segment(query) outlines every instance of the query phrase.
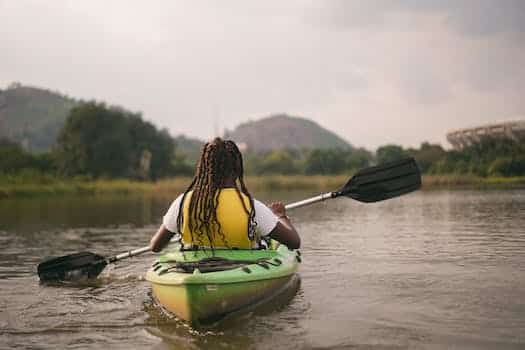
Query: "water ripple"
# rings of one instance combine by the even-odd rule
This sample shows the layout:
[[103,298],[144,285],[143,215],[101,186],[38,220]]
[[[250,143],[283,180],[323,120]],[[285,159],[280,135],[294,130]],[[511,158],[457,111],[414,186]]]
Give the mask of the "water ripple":
[[39,285],[35,267],[43,258],[84,250],[110,255],[142,246],[149,240],[169,202],[144,198],[131,199],[91,198],[86,201],[23,200],[0,204],[0,215],[4,218],[0,232],[0,284],[0,344],[7,348],[85,348],[276,349],[405,349],[409,348],[516,349],[525,347],[525,215],[525,191],[453,192],[440,191],[420,193],[367,206],[344,198],[305,208],[290,213],[301,234],[303,245],[302,283],[298,294],[283,303],[233,319],[212,329],[195,330],[163,313],[152,300],[149,286],[142,276],[154,257],[145,255],[108,267],[97,281],[69,284]]

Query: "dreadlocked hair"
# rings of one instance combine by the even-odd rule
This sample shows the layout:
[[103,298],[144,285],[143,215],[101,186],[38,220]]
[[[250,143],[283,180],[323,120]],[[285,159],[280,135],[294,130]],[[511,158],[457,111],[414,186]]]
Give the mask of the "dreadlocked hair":
[[[192,190],[187,219],[192,242],[200,247],[204,247],[204,238],[206,237],[213,251],[214,248],[213,237],[215,227],[226,248],[229,246],[217,217],[217,212],[220,190],[224,187],[228,179],[234,179],[234,187],[245,211],[249,218],[248,221],[247,234],[250,241],[254,241],[256,237],[256,225],[253,199],[246,187],[243,177],[244,173],[242,155],[234,141],[216,138],[212,141],[207,143],[203,147],[194,178],[182,197],[177,220],[178,231],[182,233],[183,223],[183,207],[187,194]],[[248,197],[251,208],[247,208],[241,193]]]

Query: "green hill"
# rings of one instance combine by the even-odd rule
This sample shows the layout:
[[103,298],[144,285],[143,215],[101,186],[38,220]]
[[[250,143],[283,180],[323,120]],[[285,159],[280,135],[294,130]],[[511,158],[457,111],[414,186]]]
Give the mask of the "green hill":
[[322,149],[335,148],[351,148],[350,144],[334,133],[320,126],[316,123],[308,119],[281,114],[272,116],[255,121],[251,121],[241,124],[232,131],[227,131],[224,137],[234,140],[240,145],[249,150],[260,151],[265,151],[275,149],[301,149],[305,148],[309,149],[318,148]]
[[14,83],[4,90],[0,90],[0,136],[22,144],[27,149],[34,151],[44,151],[49,149],[55,141],[59,131],[62,127],[70,109],[79,102],[59,93],[44,89]]

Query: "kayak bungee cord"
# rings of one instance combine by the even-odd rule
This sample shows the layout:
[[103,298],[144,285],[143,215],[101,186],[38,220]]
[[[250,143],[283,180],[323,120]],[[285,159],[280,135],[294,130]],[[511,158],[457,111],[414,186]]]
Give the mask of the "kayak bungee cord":
[[162,262],[169,265],[167,268],[160,268],[163,266],[157,261],[152,268],[160,275],[171,272],[193,273],[197,268],[201,274],[202,273],[222,271],[229,270],[254,264],[266,268],[270,268],[267,266],[280,266],[283,262],[277,258],[272,259],[268,258],[262,258],[254,260],[247,260],[231,259],[220,257],[211,257],[189,262],[185,261],[181,261],[169,260]]

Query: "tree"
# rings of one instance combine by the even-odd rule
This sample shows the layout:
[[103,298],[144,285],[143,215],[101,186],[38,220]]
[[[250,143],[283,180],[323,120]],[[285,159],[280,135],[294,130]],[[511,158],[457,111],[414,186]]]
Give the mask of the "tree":
[[262,161],[257,169],[259,174],[294,174],[298,173],[298,168],[294,162],[294,158],[291,152],[286,150],[275,150],[270,152],[263,157]]
[[307,174],[337,174],[342,172],[348,170],[348,156],[350,151],[339,149],[313,149],[308,155],[306,161],[306,168],[305,170]]
[[5,139],[0,139],[0,173],[15,173],[22,169],[26,168],[30,168],[33,164],[33,160],[31,155],[22,148],[19,144],[9,141]]
[[111,177],[123,177],[140,178],[144,177],[141,167],[141,161],[145,152],[149,152],[151,156],[146,177],[154,179],[171,174],[175,147],[172,139],[166,131],[158,131],[153,124],[143,121],[140,114],[132,113],[116,107],[107,107],[104,103],[88,102],[73,108],[68,116],[64,127],[61,131],[53,152],[59,171],[65,175],[88,175],[94,177],[106,176]]
[[349,153],[347,157],[347,168],[350,169],[357,170],[369,166],[372,161],[373,157],[372,153],[364,148],[353,148]]
[[32,169],[41,172],[50,172],[54,171],[54,165],[52,159],[48,153],[37,154],[33,154],[23,149],[20,144],[4,139],[0,139],[0,173],[9,174],[16,174],[25,169]]
[[412,150],[409,152],[417,161],[420,168],[423,173],[427,173],[434,170],[433,168],[440,160],[444,159],[446,155],[446,151],[438,144],[431,144],[427,142],[423,142],[419,150]]
[[376,159],[379,164],[393,161],[397,160],[406,156],[406,152],[401,146],[397,145],[386,145],[378,148],[376,152]]

